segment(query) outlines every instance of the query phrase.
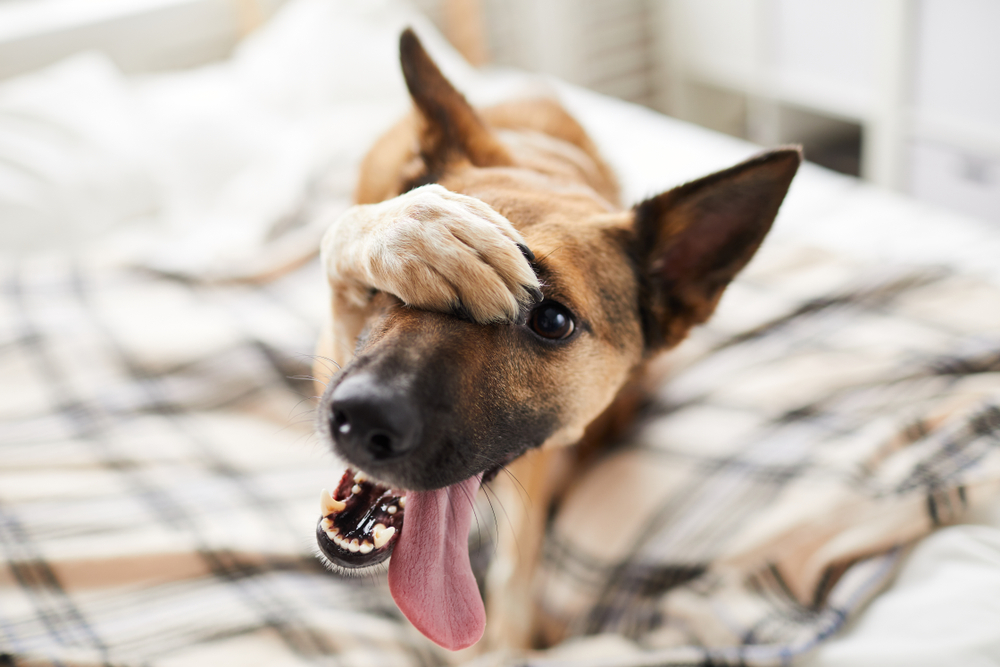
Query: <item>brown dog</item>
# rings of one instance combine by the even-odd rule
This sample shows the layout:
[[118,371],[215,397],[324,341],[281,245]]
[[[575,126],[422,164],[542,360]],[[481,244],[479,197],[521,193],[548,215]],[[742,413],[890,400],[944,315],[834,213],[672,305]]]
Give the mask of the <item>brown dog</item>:
[[748,262],[769,229],[801,160],[797,148],[774,150],[621,211],[615,181],[581,127],[555,102],[539,100],[507,104],[476,112],[438,71],[410,30],[400,37],[402,67],[416,111],[381,138],[363,163],[355,207],[331,225],[322,247],[332,292],[331,317],[318,353],[342,366],[326,385],[318,410],[318,429],[350,467],[333,493],[324,492],[316,540],[328,561],[343,568],[367,568],[392,555],[389,586],[400,609],[428,637],[451,650],[470,646],[483,636],[486,613],[470,566],[467,544],[474,496],[483,480],[489,480],[506,514],[485,585],[490,620],[487,645],[527,646],[537,640],[532,623],[530,585],[550,506],[576,467],[607,439],[609,424],[628,415],[625,404],[646,361],[682,340],[691,326],[708,319],[727,284]]

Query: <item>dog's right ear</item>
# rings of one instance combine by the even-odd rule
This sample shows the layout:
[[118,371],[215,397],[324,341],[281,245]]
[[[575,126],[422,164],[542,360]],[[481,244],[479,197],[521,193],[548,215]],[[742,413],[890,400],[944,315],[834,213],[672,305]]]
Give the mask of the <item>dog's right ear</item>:
[[478,167],[508,165],[513,163],[506,150],[492,131],[482,120],[463,96],[452,86],[429,56],[412,29],[407,28],[400,37],[400,58],[405,81],[417,110],[420,122],[419,134],[420,154],[428,172],[422,182],[434,182],[450,162],[465,159]]
[[647,348],[653,351],[674,345],[682,340],[691,326],[705,321],[713,312],[725,288],[752,257],[768,232],[802,159],[800,147],[790,147],[767,152],[735,166],[678,187],[638,204],[634,210],[634,256],[638,259],[641,290],[640,305]]

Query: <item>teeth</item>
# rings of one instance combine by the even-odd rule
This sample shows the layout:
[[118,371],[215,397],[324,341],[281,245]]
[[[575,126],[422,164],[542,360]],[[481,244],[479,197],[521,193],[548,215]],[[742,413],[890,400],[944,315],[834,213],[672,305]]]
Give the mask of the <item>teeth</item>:
[[395,526],[387,528],[382,524],[376,524],[373,531],[374,545],[376,549],[382,548],[396,532]]
[[323,518],[321,522],[321,527],[326,531],[330,531],[333,527],[333,522],[328,518]]
[[400,507],[405,509],[406,503],[406,497],[404,496],[400,498],[398,503]]
[[375,549],[380,548],[395,534],[395,527],[387,528],[382,524],[376,524],[374,534],[374,544],[369,540],[360,541],[356,538],[349,541],[340,535],[336,527],[325,530],[327,537],[343,550],[353,553],[367,554]]
[[344,502],[334,499],[326,488],[321,491],[321,511],[324,516],[339,512],[345,509],[346,505]]
[[395,506],[390,506],[387,508],[387,512],[391,515],[395,514],[397,511],[397,507]]
[[[327,530],[326,533],[329,538],[340,548],[347,551],[358,551],[360,549],[352,549],[350,542],[340,535],[336,528],[331,529],[333,530]],[[357,543],[357,540],[353,541]]]
[[358,472],[354,477],[354,482],[362,483],[367,481],[370,479],[362,472]]
[[352,494],[356,495],[361,493],[361,487],[357,484],[355,484],[352,488],[351,490]]

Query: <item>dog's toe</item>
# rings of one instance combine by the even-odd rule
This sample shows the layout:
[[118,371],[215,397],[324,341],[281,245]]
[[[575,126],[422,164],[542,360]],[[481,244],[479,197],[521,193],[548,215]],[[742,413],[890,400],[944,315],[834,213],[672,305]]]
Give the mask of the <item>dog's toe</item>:
[[440,312],[453,312],[461,306],[463,315],[479,323],[518,322],[522,317],[522,311],[541,300],[540,284],[530,263],[536,258],[507,219],[480,200],[448,191],[437,185],[428,185],[379,204],[352,207],[336,221],[324,239],[323,257],[332,283],[362,283],[376,290],[395,295],[408,305]]

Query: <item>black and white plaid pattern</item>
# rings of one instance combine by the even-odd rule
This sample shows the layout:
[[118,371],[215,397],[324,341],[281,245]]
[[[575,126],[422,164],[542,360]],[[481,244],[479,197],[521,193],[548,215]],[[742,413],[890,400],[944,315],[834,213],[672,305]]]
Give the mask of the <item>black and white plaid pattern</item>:
[[562,507],[549,537],[538,589],[550,622],[573,636],[612,633],[632,640],[635,655],[613,664],[785,664],[829,636],[888,582],[905,547],[937,526],[958,522],[969,506],[994,496],[1000,485],[1000,290],[939,270],[855,266],[834,257],[800,249],[769,247],[727,296],[717,319],[698,331],[676,354],[669,382],[663,383],[634,432],[578,482]]
[[[553,521],[537,586],[548,623],[580,638],[575,645],[524,657],[482,656],[478,663],[589,664],[780,664],[832,634],[885,584],[906,545],[996,490],[1000,474],[1000,296],[994,288],[952,274],[883,269],[873,272],[806,250],[769,247],[727,295],[716,319],[669,357],[670,373],[634,433],[578,482]],[[436,665],[446,658],[401,619],[379,576],[344,581],[324,571],[311,553],[318,492],[338,475],[322,445],[312,437],[309,365],[324,301],[320,271],[314,263],[265,285],[205,285],[143,271],[40,258],[0,269],[0,665]]]
[[0,492],[0,653],[16,664],[92,665],[189,664],[362,664],[435,664],[423,639],[399,622],[400,616],[380,583],[370,579],[343,580],[326,573],[310,551],[319,490],[337,476],[326,453],[312,440],[311,382],[291,379],[308,373],[322,299],[320,270],[315,264],[262,287],[204,287],[133,270],[90,270],[70,264],[37,263],[3,269],[0,344],[2,400]]

